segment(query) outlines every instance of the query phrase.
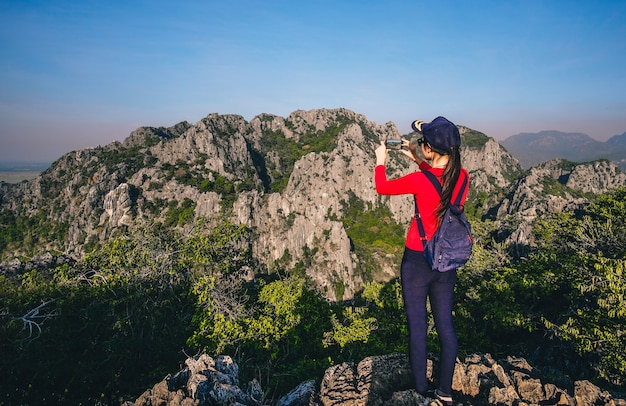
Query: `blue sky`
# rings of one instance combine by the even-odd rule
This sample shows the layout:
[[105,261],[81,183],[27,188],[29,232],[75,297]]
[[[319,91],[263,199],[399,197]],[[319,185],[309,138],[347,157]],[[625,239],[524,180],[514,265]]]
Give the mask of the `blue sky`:
[[413,119],[430,120],[439,114],[500,140],[519,133],[552,130],[585,133],[601,141],[626,131],[626,1],[506,1],[326,0],[302,2],[294,1],[75,0],[0,0],[0,161],[52,161],[71,151],[125,139],[138,126],[170,126],[184,120],[194,123],[211,113],[238,114],[248,120],[264,112],[285,117],[295,110],[344,107],[365,115],[370,120],[380,124],[392,121],[406,134]]

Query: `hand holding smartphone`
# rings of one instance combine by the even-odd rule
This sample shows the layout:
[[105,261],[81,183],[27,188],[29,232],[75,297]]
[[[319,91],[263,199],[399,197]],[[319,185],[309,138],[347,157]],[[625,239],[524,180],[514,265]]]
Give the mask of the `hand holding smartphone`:
[[386,139],[385,142],[386,148],[389,150],[398,150],[402,149],[402,145],[403,143],[402,139]]

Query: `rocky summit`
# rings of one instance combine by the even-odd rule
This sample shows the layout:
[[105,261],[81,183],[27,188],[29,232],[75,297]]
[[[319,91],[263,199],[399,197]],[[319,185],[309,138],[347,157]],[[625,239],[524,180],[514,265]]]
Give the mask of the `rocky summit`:
[[[475,354],[462,361],[457,361],[453,383],[453,395],[456,405],[564,405],[577,406],[600,405],[613,406],[626,405],[623,393],[611,393],[602,390],[588,381],[572,381],[564,375],[548,375],[533,367],[523,358],[510,357],[496,361],[488,354]],[[407,355],[402,354],[367,357],[357,364],[342,363],[329,368],[320,380],[311,380],[304,382],[273,404],[277,406],[422,406],[439,405],[436,401],[411,389],[411,373]],[[228,356],[220,356],[214,359],[206,354],[186,359],[184,368],[173,375],[169,375],[144,393],[134,402],[125,402],[122,406],[142,406],[161,405],[165,406],[200,405],[227,406],[235,405],[248,406],[260,406],[268,404],[257,380],[240,385],[237,364]],[[431,358],[428,365],[429,378],[434,387],[433,374],[436,375],[437,359]]]

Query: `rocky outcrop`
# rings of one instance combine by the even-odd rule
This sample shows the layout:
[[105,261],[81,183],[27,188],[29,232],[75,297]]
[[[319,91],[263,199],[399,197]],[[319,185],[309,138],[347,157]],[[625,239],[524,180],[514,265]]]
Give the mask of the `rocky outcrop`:
[[[517,160],[504,149],[497,141],[482,134],[478,135],[474,132],[462,126],[459,131],[462,135],[474,133],[474,137],[480,137],[481,142],[473,144],[466,148],[462,148],[462,161],[463,165],[472,175],[472,186],[477,187],[482,191],[487,193],[492,192],[500,188],[504,188],[510,185],[512,180],[520,176],[522,171]],[[476,177],[479,173],[487,182],[477,181]]]
[[566,178],[565,185],[569,188],[580,191],[584,193],[599,194],[626,185],[626,174],[619,170],[616,165],[606,160],[597,161],[575,165],[569,173],[564,174]]
[[596,194],[605,193],[613,189],[626,185],[626,174],[622,173],[616,166],[608,161],[599,161],[588,163],[577,164],[559,159],[556,159],[531,168],[523,178],[519,179],[512,189],[512,193],[503,200],[499,206],[498,218],[513,214],[533,219],[542,214],[559,212],[574,209],[588,202],[586,194]]
[[132,221],[131,206],[131,198],[129,190],[129,185],[126,183],[121,183],[118,187],[106,194],[104,200],[104,210],[105,214],[109,219],[109,223],[114,227],[118,227],[122,225],[131,225]]
[[524,177],[520,178],[508,188],[509,192],[492,210],[497,210],[496,219],[517,223],[516,229],[508,238],[508,243],[520,246],[530,246],[533,242],[529,238],[534,220],[542,216],[577,209],[589,203],[589,197],[596,194],[605,193],[611,190],[626,185],[626,174],[622,173],[616,165],[606,160],[578,164],[560,159],[556,159],[541,164],[530,169]]
[[258,382],[254,380],[245,385],[244,389],[240,387],[238,365],[228,356],[220,356],[214,359],[205,354],[196,357],[185,360],[185,367],[174,375],[169,376],[139,397],[135,402],[127,402],[123,405],[227,405],[258,406],[262,404],[263,392]]
[[[411,373],[407,355],[402,354],[367,357],[357,364],[344,363],[328,368],[321,379],[306,381],[275,402],[263,399],[261,388],[255,380],[242,388],[238,387],[237,367],[230,357],[221,356],[214,360],[206,355],[187,359],[185,368],[173,376],[169,376],[144,393],[134,402],[126,402],[123,406],[178,405],[313,406],[355,406],[364,405],[405,406],[438,405],[434,400],[411,389]],[[453,383],[453,396],[457,404],[484,405],[560,405],[581,406],[596,405],[625,406],[624,394],[607,392],[588,381],[571,381],[565,376],[557,377],[558,383],[543,376],[540,370],[534,368],[523,358],[510,357],[497,361],[487,354],[476,354],[457,362]],[[428,364],[428,376],[434,388],[433,376],[437,376],[437,360],[431,357]]]
[[54,256],[49,251],[40,256],[34,257],[28,261],[24,262],[17,258],[0,264],[0,275],[16,275],[33,270],[36,270],[44,272],[50,269],[66,264],[71,266],[78,262],[76,258],[69,255]]

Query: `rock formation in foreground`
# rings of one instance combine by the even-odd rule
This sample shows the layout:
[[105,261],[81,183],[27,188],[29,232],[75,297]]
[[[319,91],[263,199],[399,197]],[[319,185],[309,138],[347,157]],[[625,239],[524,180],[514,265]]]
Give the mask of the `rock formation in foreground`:
[[[613,406],[626,405],[623,394],[610,393],[587,381],[572,381],[563,376],[549,380],[523,358],[508,357],[497,361],[487,354],[476,354],[457,362],[453,384],[455,403],[471,405],[569,405],[573,406],[602,405]],[[344,363],[328,368],[319,383],[313,380],[304,382],[274,404],[276,406],[349,406],[362,405],[407,406],[437,405],[436,401],[421,395],[411,389],[411,375],[408,357],[403,354],[367,357],[357,364]],[[204,354],[187,360],[184,368],[174,375],[170,375],[140,396],[135,402],[126,402],[123,406],[177,405],[262,406],[273,404],[263,399],[263,390],[255,380],[240,386],[237,365],[229,356],[220,356],[214,359]],[[429,379],[437,375],[437,359],[430,358],[429,363]]]

